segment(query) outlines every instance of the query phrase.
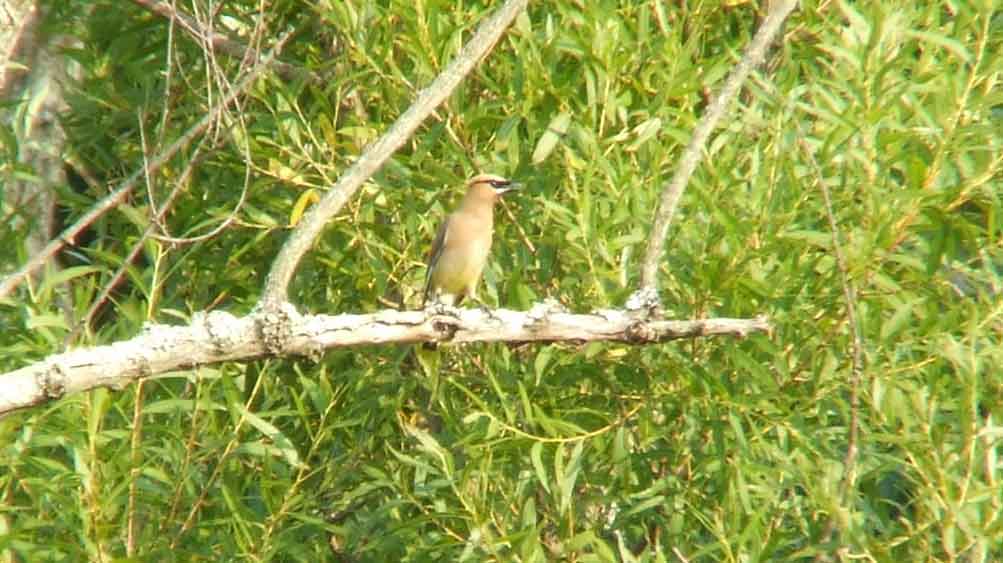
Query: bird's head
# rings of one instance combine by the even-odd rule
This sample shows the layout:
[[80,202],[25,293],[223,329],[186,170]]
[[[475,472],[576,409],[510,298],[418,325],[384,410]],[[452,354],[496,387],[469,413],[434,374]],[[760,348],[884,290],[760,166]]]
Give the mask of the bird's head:
[[491,174],[479,174],[470,179],[467,184],[468,188],[468,193],[494,200],[502,195],[521,188],[521,184],[512,181],[500,176]]

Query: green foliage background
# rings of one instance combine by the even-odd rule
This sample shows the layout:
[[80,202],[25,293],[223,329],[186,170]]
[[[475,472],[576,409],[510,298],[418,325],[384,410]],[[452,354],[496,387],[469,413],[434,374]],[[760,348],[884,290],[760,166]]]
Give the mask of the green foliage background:
[[[953,2],[806,2],[794,13],[778,46],[714,136],[671,231],[661,295],[674,317],[770,315],[773,334],[642,347],[604,345],[445,347],[439,374],[421,369],[408,348],[375,346],[298,359],[219,365],[163,376],[126,389],[77,395],[0,420],[0,551],[7,560],[656,561],[808,561],[817,556],[878,561],[1000,561],[1003,557],[1002,301],[1003,19],[992,1]],[[752,35],[761,14],[748,2],[534,2],[478,70],[330,225],[296,276],[293,299],[304,312],[372,312],[394,302],[417,307],[425,248],[465,177],[479,170],[512,175],[530,186],[503,210],[482,294],[488,302],[521,309],[550,296],[576,311],[620,306],[638,283],[639,263],[658,196],[707,101]],[[238,1],[214,5],[216,24],[248,33],[261,22],[264,42],[294,29],[281,59],[325,77],[319,82],[267,76],[232,113],[166,222],[175,236],[204,234],[233,212],[252,166],[235,224],[208,240],[181,247],[146,239],[142,253],[78,347],[130,338],[148,322],[179,323],[208,308],[247,313],[300,202],[329,185],[451,59],[492,2],[269,2]],[[178,137],[219,99],[221,80],[236,81],[240,62],[217,53],[213,59],[165,20],[126,2],[51,2],[46,31],[78,40],[64,55],[81,66],[63,118],[71,161],[108,186],[142,166],[143,142],[151,153]],[[63,259],[68,267],[0,305],[0,370],[9,371],[57,351],[150,221],[146,188],[105,218]],[[828,186],[856,301],[864,364],[858,386],[851,373],[852,331],[819,183]],[[60,193],[69,224],[104,193],[83,183]],[[4,124],[3,182],[19,173],[14,125]],[[154,197],[162,199],[178,179],[190,152],[155,177]],[[0,244],[17,251],[4,270],[26,260],[18,229],[0,226]],[[859,398],[857,460],[846,468],[854,388]],[[74,309],[68,323],[57,300],[60,281],[68,281]],[[204,14],[210,6],[184,1],[179,10]]]

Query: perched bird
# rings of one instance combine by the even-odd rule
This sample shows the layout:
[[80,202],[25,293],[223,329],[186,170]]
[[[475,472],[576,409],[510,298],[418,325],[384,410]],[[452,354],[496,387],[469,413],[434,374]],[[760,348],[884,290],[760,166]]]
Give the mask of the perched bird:
[[428,305],[430,300],[452,306],[457,306],[467,297],[477,301],[476,290],[492,244],[493,226],[493,209],[500,196],[522,186],[502,177],[489,174],[480,174],[470,179],[467,184],[467,191],[457,210],[448,216],[439,228],[430,252],[424,294],[423,305]]

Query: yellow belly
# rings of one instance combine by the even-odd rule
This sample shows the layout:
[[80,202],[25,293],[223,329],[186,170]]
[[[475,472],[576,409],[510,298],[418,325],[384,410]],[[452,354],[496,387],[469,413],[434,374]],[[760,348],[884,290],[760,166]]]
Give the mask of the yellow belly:
[[462,253],[455,249],[446,248],[432,273],[432,285],[438,293],[455,296],[457,301],[464,296],[473,296],[480,279],[487,257],[486,249],[467,247]]

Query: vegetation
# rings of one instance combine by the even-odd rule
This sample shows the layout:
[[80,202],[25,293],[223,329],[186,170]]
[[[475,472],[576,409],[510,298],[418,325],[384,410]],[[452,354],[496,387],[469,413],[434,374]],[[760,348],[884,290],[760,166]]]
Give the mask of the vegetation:
[[[770,315],[776,331],[743,339],[699,339],[658,346],[443,346],[438,374],[416,362],[410,348],[377,346],[302,358],[207,366],[122,389],[84,393],[0,419],[0,551],[8,560],[599,561],[807,561],[819,558],[882,561],[997,561],[1003,559],[1003,376],[1003,189],[1003,101],[999,61],[1003,60],[1003,18],[991,2],[804,2],[713,138],[675,216],[661,296],[673,318]],[[620,306],[637,287],[639,264],[659,194],[708,99],[751,38],[760,15],[750,2],[558,1],[533,3],[473,75],[332,223],[298,271],[291,296],[302,312],[337,313],[419,306],[425,250],[465,178],[480,170],[506,174],[528,184],[498,215],[494,253],[480,294],[488,303],[521,310],[550,297],[577,311]],[[306,72],[291,77],[268,72],[206,138],[194,172],[164,223],[172,237],[198,236],[235,217],[220,234],[184,245],[145,237],[139,256],[85,331],[79,324],[149,224],[152,210],[177,184],[194,149],[178,157],[60,256],[64,264],[0,305],[0,373],[62,350],[135,336],[147,322],[180,323],[205,310],[248,313],[291,223],[409,104],[492,9],[493,2],[270,2],[237,0],[219,4],[178,2],[179,11],[212,16],[216,31],[267,46],[286,29],[294,30],[279,59]],[[122,2],[68,0],[49,5],[45,33],[71,37],[63,55],[80,66],[61,118],[75,182],[58,193],[67,224],[207,113],[241,71],[241,60],[199,46],[161,16]],[[4,221],[0,244],[16,251],[0,267],[4,274],[26,260],[25,226]],[[2,182],[34,174],[20,164],[13,124],[4,124]],[[5,107],[13,116],[30,101],[13,99]]]

